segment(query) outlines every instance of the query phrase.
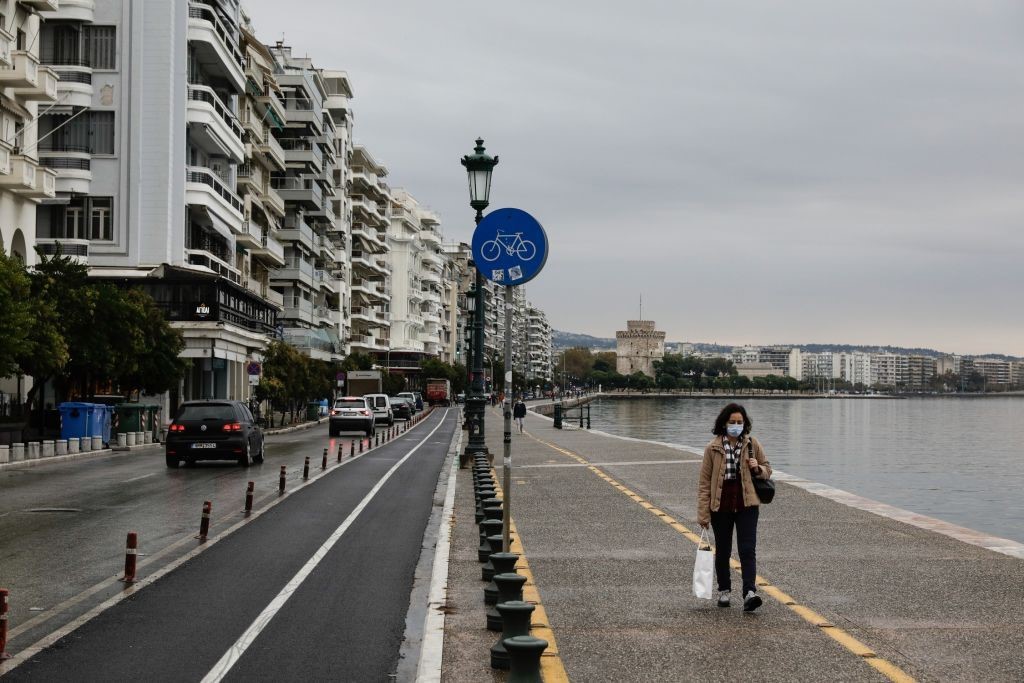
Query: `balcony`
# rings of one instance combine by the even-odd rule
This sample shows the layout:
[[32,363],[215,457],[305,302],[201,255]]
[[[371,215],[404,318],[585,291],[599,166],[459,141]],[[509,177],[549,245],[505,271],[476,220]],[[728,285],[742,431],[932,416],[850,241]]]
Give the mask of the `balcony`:
[[88,151],[74,150],[69,148],[62,150],[39,150],[40,165],[52,169],[57,173],[56,188],[57,192],[89,194],[93,175],[91,169],[91,155]]
[[241,109],[239,118],[244,128],[248,130],[253,140],[262,141],[266,130],[263,123],[262,116],[248,101]]
[[378,231],[361,223],[354,223],[352,231],[353,238],[359,238],[366,242],[369,249],[374,250],[386,251],[387,247],[385,242],[380,237]]
[[264,107],[275,121],[274,124],[283,127],[287,119],[287,113],[283,103],[278,95],[277,91],[270,88],[264,88],[263,93],[256,96],[256,101]]
[[442,238],[439,232],[434,228],[425,228],[420,230],[419,237],[428,244],[432,244],[438,247],[442,246]]
[[92,82],[93,71],[90,66],[82,64],[62,64],[48,64],[53,70],[58,79],[57,86],[57,94],[63,104],[75,108],[92,106],[94,92]]
[[286,319],[302,321],[309,324],[313,324],[313,306],[312,302],[302,299],[290,299],[285,301],[282,317]]
[[284,281],[289,283],[300,282],[310,288],[314,288],[313,271],[313,264],[304,260],[286,257],[285,263],[282,267],[271,270],[271,280]]
[[188,166],[186,170],[186,204],[202,206],[229,225],[235,233],[241,233],[243,221],[243,203],[236,193],[232,191],[218,175],[206,168],[202,167]]
[[10,172],[6,175],[0,175],[0,186],[16,191],[25,191],[34,190],[36,185],[36,176],[37,166],[34,160],[24,155],[14,154],[9,157]]
[[245,148],[242,140],[243,128],[235,116],[221,100],[213,89],[206,86],[189,84],[188,89],[187,119],[192,131],[192,138],[207,151],[213,154],[223,154],[240,163],[245,157]]
[[321,104],[318,100],[301,97],[293,97],[286,97],[284,101],[286,119],[289,123],[293,123],[297,122],[309,124],[313,129],[315,133],[322,133],[322,119],[323,115],[322,111]]
[[195,59],[205,67],[216,72],[233,85],[238,93],[243,92],[245,87],[244,60],[229,32],[209,5],[199,0],[190,0],[189,5],[188,40],[195,53]]
[[314,286],[333,294],[337,294],[337,288],[335,283],[331,277],[328,271],[321,269],[316,269],[314,272]]
[[322,208],[324,201],[322,189],[318,183],[312,179],[291,176],[272,178],[271,187],[277,191],[285,202],[294,202],[308,210],[318,210]]
[[262,140],[257,144],[257,148],[271,164],[275,166],[277,171],[282,171],[286,169],[286,155],[279,141],[274,137],[269,129],[264,129]]
[[9,147],[3,144],[0,144],[0,176],[11,174],[11,151]]
[[52,0],[48,3],[39,3],[42,4],[50,4],[56,6],[54,10],[50,10],[40,9],[40,11],[47,12],[43,19],[50,20],[77,21],[82,22],[94,22],[95,0]]
[[242,226],[242,230],[236,238],[236,243],[238,246],[250,249],[260,246],[262,237],[262,228],[257,224],[249,220],[244,220]]
[[289,168],[297,168],[303,171],[317,173],[323,171],[323,155],[318,145],[302,138],[285,138],[278,141],[284,150],[285,161]]
[[54,198],[56,195],[56,184],[57,172],[48,168],[42,167],[37,167],[36,172],[35,187],[31,190],[24,192],[24,196],[38,199],[49,198]]
[[259,245],[252,249],[252,256],[270,265],[278,267],[286,265],[284,248],[278,240],[265,233],[261,235]]
[[70,257],[73,262],[84,264],[88,264],[89,246],[89,241],[81,239],[47,238],[36,238],[36,247],[42,254],[49,257],[59,255]]
[[351,254],[351,263],[354,269],[358,269],[365,272],[369,271],[371,275],[375,274],[380,275],[390,275],[391,271],[386,265],[382,265],[372,254],[356,250],[353,250]]
[[27,99],[52,102],[57,100],[57,77],[53,70],[46,67],[40,67],[38,57],[24,50],[12,50],[10,54],[11,65],[0,69],[0,87],[12,88],[17,96]]
[[352,281],[352,294],[360,294],[372,300],[390,300],[390,292],[377,284],[373,281],[354,277]]
[[16,43],[15,37],[11,34],[0,24],[0,68],[9,68],[14,66],[12,52]]
[[305,246],[307,250],[312,251],[316,250],[317,238],[311,227],[306,224],[301,218],[291,215],[286,218],[283,228],[278,231],[278,238],[283,241],[293,242],[297,242]]

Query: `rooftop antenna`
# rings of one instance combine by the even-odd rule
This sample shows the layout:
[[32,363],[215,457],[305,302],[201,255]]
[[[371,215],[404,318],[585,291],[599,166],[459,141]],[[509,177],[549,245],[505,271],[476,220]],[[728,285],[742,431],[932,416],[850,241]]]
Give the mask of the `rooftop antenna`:
[[643,320],[642,311],[642,292],[640,295],[640,313],[639,320],[641,321]]

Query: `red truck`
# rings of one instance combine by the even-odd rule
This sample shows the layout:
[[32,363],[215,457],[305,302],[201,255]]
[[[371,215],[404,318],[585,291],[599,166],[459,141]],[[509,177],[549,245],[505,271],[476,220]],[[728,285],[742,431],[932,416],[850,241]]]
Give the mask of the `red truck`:
[[430,405],[439,405],[450,406],[452,398],[451,391],[451,382],[447,379],[427,379],[425,387],[425,398]]

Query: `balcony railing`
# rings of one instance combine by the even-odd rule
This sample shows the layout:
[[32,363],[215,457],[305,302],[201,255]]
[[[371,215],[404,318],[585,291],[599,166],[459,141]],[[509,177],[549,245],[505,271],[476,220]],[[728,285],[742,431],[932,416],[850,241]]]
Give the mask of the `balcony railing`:
[[189,18],[210,22],[223,47],[239,67],[244,70],[244,59],[231,36],[220,20],[215,11],[206,3],[201,0],[191,0],[189,4]]
[[186,168],[186,182],[197,183],[202,183],[213,189],[219,196],[227,202],[241,214],[244,207],[242,200],[233,192],[228,187],[219,176],[208,169],[200,167],[193,167],[191,166]]
[[204,102],[211,105],[228,126],[236,137],[242,138],[242,127],[236,116],[228,109],[212,89],[206,86],[189,84],[188,89],[188,98],[191,100]]

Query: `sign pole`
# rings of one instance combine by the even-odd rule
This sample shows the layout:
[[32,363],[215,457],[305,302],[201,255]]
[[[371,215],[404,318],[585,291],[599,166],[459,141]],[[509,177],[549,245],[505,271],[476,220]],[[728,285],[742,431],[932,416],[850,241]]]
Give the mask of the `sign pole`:
[[504,498],[502,507],[503,513],[503,552],[510,553],[511,461],[512,412],[512,379],[513,375],[512,364],[512,333],[513,287],[509,284],[505,288],[505,312],[504,359],[505,375],[503,408],[504,424],[503,457],[503,484]]

